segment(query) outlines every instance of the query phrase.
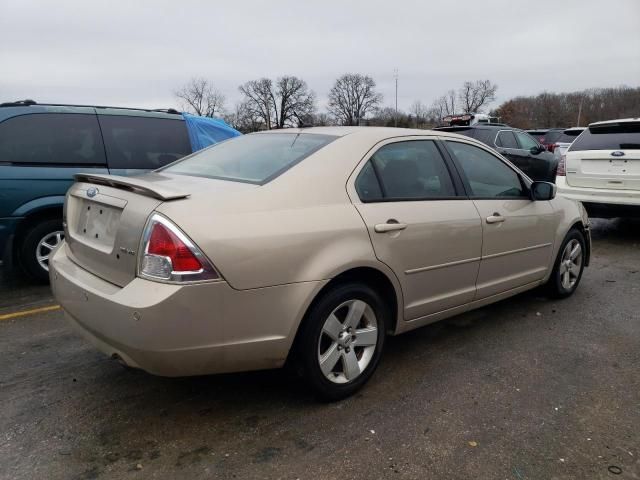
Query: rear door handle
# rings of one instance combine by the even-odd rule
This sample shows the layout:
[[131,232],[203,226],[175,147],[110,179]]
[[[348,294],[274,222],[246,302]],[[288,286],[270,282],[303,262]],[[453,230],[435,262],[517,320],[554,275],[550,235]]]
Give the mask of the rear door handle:
[[502,216],[497,212],[494,212],[494,214],[486,218],[486,222],[489,224],[499,223],[504,222],[506,218]]
[[376,224],[374,227],[375,232],[379,233],[383,233],[403,230],[407,228],[407,224],[398,222],[394,220],[390,220],[386,223],[382,224]]

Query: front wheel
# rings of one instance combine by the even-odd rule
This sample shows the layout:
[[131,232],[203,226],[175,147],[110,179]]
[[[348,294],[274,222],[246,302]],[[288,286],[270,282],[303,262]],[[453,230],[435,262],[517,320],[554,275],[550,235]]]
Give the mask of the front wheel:
[[296,346],[296,358],[299,363],[304,379],[320,398],[330,401],[344,398],[351,395],[367,382],[376,368],[383,350],[388,313],[382,299],[378,293],[366,285],[358,283],[348,283],[336,287],[328,291],[312,306],[305,319]]
[[552,274],[548,282],[547,287],[550,294],[557,298],[564,298],[570,296],[576,289],[581,279],[584,268],[586,248],[586,243],[583,235],[579,230],[573,229],[567,234],[559,251]]

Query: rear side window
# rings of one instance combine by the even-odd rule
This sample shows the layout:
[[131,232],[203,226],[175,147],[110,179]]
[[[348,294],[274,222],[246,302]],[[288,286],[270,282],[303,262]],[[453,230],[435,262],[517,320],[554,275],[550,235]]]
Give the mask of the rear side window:
[[478,140],[487,145],[492,146],[494,145],[494,140],[496,136],[496,131],[492,129],[475,129],[475,133],[474,138]]
[[471,193],[474,198],[518,198],[526,196],[518,174],[498,158],[484,150],[475,146],[459,142],[447,141],[447,146],[457,161],[463,172],[471,189]]
[[595,150],[636,150],[640,149],[640,122],[622,122],[618,124],[612,124],[604,126],[591,127],[584,131],[574,142],[570,148],[571,151]]
[[509,149],[519,149],[519,147],[515,137],[512,131],[507,131],[503,130],[498,133],[496,140],[496,146],[497,146]]
[[106,149],[109,167],[115,169],[157,169],[181,158],[191,153],[191,148],[184,120],[178,120],[157,118],[101,115],[100,121]]
[[12,163],[29,165],[50,164],[73,166],[77,165],[96,166],[101,166],[105,164],[104,149],[96,116],[92,114],[42,114],[38,113],[18,116],[10,118],[0,123],[0,162]]
[[374,201],[383,199],[392,200],[416,200],[455,197],[456,193],[447,167],[434,142],[417,140],[393,143],[381,147],[371,158],[356,180],[356,189],[362,201]]

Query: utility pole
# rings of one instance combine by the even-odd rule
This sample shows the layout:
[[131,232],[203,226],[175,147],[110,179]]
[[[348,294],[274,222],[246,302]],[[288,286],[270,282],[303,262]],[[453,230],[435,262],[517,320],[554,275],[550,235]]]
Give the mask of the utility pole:
[[396,68],[394,69],[395,87],[395,112],[394,123],[395,127],[397,127],[398,121],[398,69]]
[[583,96],[581,96],[580,99],[578,114],[577,121],[577,125],[575,126],[579,127],[580,125],[581,113],[583,102]]

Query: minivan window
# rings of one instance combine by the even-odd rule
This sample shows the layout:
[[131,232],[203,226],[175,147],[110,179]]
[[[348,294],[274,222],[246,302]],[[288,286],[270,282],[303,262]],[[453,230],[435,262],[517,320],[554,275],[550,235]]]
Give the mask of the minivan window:
[[114,169],[156,169],[175,161],[191,153],[191,147],[186,126],[184,120],[147,117],[140,117],[113,115],[100,115],[99,120],[103,133],[109,168]]
[[571,151],[597,150],[636,150],[640,149],[640,122],[622,122],[590,127],[581,134],[574,142],[570,148]]
[[426,199],[444,197],[454,197],[456,193],[447,167],[438,149],[433,141],[414,140],[393,143],[382,146],[372,157],[371,161],[380,179],[383,194],[386,199]]
[[481,148],[461,142],[447,141],[447,146],[456,159],[464,174],[472,191],[471,195],[475,198],[501,198],[522,197],[526,196],[519,177],[517,173],[498,158]]
[[39,113],[22,115],[10,118],[0,123],[0,162],[5,163],[29,164],[36,165],[44,164],[73,166],[77,165],[96,166],[103,166],[105,162],[104,150],[96,116],[92,114],[59,114]]
[[263,184],[275,178],[296,164],[339,137],[329,135],[296,133],[275,133],[271,134],[257,133],[238,137],[216,144],[163,169],[164,172],[259,184]]
[[519,147],[515,137],[512,131],[503,130],[498,133],[496,140],[496,146],[497,146],[509,149],[518,149]]

